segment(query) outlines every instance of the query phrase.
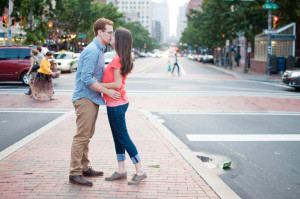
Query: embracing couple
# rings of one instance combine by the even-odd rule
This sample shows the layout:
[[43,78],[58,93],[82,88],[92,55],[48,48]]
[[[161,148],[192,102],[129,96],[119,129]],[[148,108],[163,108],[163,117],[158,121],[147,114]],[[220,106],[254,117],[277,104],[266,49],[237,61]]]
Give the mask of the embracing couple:
[[[95,38],[81,53],[76,75],[76,86],[74,91],[72,100],[75,110],[77,118],[76,120],[77,132],[73,139],[71,151],[71,156],[69,178],[71,183],[92,187],[93,183],[84,177],[104,176],[102,171],[96,171],[90,166],[90,162],[88,158],[89,147],[89,143],[95,131],[95,126],[98,114],[99,105],[106,105],[109,122],[114,141],[117,161],[118,163],[118,170],[110,176],[104,179],[110,181],[118,180],[127,178],[127,174],[125,166],[125,150],[128,153],[136,169],[136,173],[132,179],[127,183],[134,186],[147,177],[141,166],[140,157],[134,144],[130,138],[127,130],[125,116],[129,103],[125,88],[125,84],[126,78],[133,68],[132,47],[132,35],[130,31],[124,28],[117,28],[115,32],[113,30],[113,22],[104,18],[100,18],[94,24],[94,30]],[[106,44],[110,44],[115,48],[116,54],[110,64],[104,70],[104,53]]]

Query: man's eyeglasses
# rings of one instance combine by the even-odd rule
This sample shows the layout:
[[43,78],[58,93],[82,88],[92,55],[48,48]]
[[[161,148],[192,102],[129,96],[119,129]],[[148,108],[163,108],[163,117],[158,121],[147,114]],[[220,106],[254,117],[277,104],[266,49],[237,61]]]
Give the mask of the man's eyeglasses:
[[112,31],[106,32],[108,31],[103,31],[111,35],[114,35],[114,32]]

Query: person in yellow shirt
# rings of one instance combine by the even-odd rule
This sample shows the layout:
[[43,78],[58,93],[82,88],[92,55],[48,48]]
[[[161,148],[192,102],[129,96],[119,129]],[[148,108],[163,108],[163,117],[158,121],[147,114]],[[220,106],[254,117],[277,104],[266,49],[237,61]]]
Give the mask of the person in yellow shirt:
[[51,59],[52,54],[49,50],[46,54],[46,55],[41,61],[39,70],[37,72],[36,76],[34,80],[33,87],[33,98],[36,99],[48,99],[52,100],[56,98],[53,97],[53,91],[52,76],[52,72],[50,69],[50,64],[49,59]]

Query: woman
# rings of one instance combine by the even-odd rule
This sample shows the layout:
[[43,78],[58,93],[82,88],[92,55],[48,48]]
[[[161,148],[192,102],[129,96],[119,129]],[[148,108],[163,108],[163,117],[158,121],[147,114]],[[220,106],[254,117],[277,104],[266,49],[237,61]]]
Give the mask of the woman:
[[28,93],[27,91],[28,97],[32,97],[33,96],[32,94],[33,84],[37,71],[38,70],[34,68],[35,61],[36,62],[37,62],[37,58],[38,52],[39,51],[33,50],[31,52],[31,65],[29,70],[26,75],[29,76],[29,88],[30,86]]
[[53,95],[53,90],[52,77],[51,75],[52,73],[50,69],[50,64],[49,59],[51,59],[52,54],[49,50],[46,54],[46,56],[41,60],[40,67],[38,71],[34,80],[33,87],[32,92],[33,90],[33,95],[34,99],[43,99],[43,98],[52,100],[55,99],[52,95]]
[[114,140],[117,157],[118,165],[118,171],[113,174],[109,177],[105,178],[106,181],[111,181],[123,179],[127,178],[127,174],[125,166],[125,150],[126,150],[135,166],[136,170],[136,174],[134,176],[131,181],[128,182],[129,185],[136,185],[138,184],[147,177],[146,173],[143,171],[142,166],[140,161],[140,157],[134,144],[130,138],[127,130],[125,116],[126,110],[127,112],[129,102],[125,88],[125,82],[128,75],[133,69],[133,60],[131,52],[132,50],[132,36],[130,31],[124,28],[117,28],[115,33],[112,37],[111,41],[111,45],[115,48],[116,52],[115,56],[111,62],[106,68],[103,75],[103,79],[101,84],[105,87],[110,89],[114,89],[121,93],[122,97],[118,100],[114,100],[110,98],[106,95],[103,95],[103,99],[106,100],[107,112],[110,125]]

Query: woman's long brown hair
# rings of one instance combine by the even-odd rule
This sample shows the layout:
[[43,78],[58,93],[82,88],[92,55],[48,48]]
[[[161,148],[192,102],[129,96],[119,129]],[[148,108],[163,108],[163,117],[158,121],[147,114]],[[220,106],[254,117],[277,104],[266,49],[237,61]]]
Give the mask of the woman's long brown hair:
[[133,41],[131,32],[127,29],[122,27],[120,27],[116,29],[115,34],[115,49],[120,58],[122,67],[121,68],[121,75],[124,77],[129,73],[132,71],[133,67],[132,49],[133,45]]

